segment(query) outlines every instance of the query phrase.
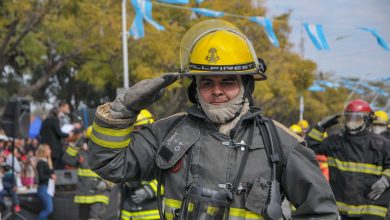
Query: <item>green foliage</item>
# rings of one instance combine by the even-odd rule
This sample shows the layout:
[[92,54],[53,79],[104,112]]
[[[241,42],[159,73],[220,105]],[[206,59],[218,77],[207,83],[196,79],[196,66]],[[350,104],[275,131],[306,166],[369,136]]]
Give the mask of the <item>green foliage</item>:
[[[123,74],[121,34],[121,1],[97,0],[19,0],[17,1],[0,1],[0,103],[4,103],[13,94],[28,95],[37,101],[46,101],[52,96],[67,100],[75,99],[77,105],[80,101],[93,108],[104,102],[114,99],[116,87],[122,87]],[[231,22],[244,32],[253,43],[258,56],[264,59],[268,67],[268,81],[257,82],[254,95],[256,104],[263,108],[264,114],[288,124],[298,121],[298,102],[300,94],[305,96],[305,116],[313,122],[326,115],[341,111],[348,92],[342,89],[316,93],[308,92],[307,88],[313,83],[316,65],[313,61],[305,60],[291,51],[293,45],[287,40],[291,29],[288,23],[290,14],[282,14],[274,20],[274,30],[282,47],[276,48],[269,42],[262,27],[245,19],[227,16],[223,18]],[[138,40],[128,38],[130,85],[144,79],[158,76],[165,72],[173,72],[179,70],[179,48],[181,39],[186,31],[193,25],[208,18],[194,14],[190,11],[167,7],[153,4],[153,18],[165,27],[166,31],[159,31],[145,21],[145,38]],[[183,110],[189,106],[185,92],[190,81],[182,80],[169,87],[163,99],[152,107],[152,111],[158,118]],[[188,7],[203,7],[234,14],[250,16],[263,16],[267,13],[264,7],[252,7],[251,1],[233,0],[206,1],[199,6],[192,2]],[[127,19],[129,28],[134,17],[134,10],[129,5]]]

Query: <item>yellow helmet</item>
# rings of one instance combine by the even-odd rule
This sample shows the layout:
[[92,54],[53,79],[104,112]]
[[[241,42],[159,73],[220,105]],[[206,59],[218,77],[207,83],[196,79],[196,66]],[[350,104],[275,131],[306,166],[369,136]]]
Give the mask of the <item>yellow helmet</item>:
[[374,119],[373,124],[376,124],[387,125],[389,121],[389,117],[387,113],[384,111],[375,111],[375,121]]
[[254,75],[255,80],[262,80],[266,79],[265,72],[265,65],[263,61],[257,58],[253,46],[242,32],[232,24],[223,20],[213,19],[201,22],[190,29],[184,36],[181,43],[180,55],[181,65],[181,70],[183,74],[192,75]]
[[303,131],[301,127],[302,126],[296,125],[298,124],[294,124],[292,125],[291,125],[289,129],[295,133],[299,135],[302,135]]
[[149,124],[154,122],[153,116],[152,115],[148,110],[144,109],[145,110],[140,110],[142,111],[138,114],[135,124],[134,122],[134,126],[139,126]]
[[89,126],[86,130],[85,136],[87,136],[85,137],[89,139],[92,134],[92,126]]
[[297,123],[302,129],[308,129],[309,128],[309,124],[307,120],[303,119],[301,120]]

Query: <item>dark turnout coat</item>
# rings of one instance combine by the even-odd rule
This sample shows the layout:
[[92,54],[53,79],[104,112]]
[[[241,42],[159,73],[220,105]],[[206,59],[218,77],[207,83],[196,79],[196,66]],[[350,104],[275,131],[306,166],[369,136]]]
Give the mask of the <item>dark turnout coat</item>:
[[[92,169],[106,179],[115,182],[130,181],[145,178],[154,167],[165,170],[164,194],[165,210],[165,218],[170,220],[180,207],[185,194],[186,179],[188,184],[194,184],[217,191],[221,191],[224,184],[231,183],[237,174],[243,154],[243,150],[226,146],[226,142],[232,140],[249,142],[248,138],[250,126],[255,126],[254,117],[260,117],[260,111],[254,108],[244,115],[231,133],[235,133],[230,137],[219,132],[216,126],[208,120],[204,113],[195,106],[189,109],[186,113],[174,115],[151,124],[136,132],[132,132],[132,119],[123,120],[111,119],[109,110],[110,104],[99,106],[96,113],[90,145],[91,149],[90,160]],[[292,219],[337,219],[338,214],[333,194],[328,183],[321,173],[312,151],[306,147],[283,126],[276,123],[285,160],[281,180],[281,186],[287,198],[296,208]],[[252,143],[249,147],[249,155],[240,180],[243,192],[235,194],[230,206],[230,219],[262,219],[262,211],[268,200],[271,175],[271,168],[264,145],[258,128],[255,128]],[[188,170],[188,178],[185,177]]]

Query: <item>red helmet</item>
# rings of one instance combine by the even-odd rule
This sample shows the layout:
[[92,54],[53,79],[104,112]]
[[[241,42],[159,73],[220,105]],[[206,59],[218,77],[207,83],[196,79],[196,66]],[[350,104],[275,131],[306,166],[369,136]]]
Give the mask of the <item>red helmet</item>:
[[359,113],[357,112],[364,113],[372,113],[373,111],[370,106],[366,101],[360,99],[356,99],[351,101],[350,101],[346,107],[344,111],[345,113],[348,112],[354,112]]
[[348,132],[352,134],[357,134],[367,129],[372,122],[373,116],[373,112],[369,104],[365,101],[360,99],[356,99],[349,102],[346,107],[344,111],[344,115],[346,119],[345,125]]

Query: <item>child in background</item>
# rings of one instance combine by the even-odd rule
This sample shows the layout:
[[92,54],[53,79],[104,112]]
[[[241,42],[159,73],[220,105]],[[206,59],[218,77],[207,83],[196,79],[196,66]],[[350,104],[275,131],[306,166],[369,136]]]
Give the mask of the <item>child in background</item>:
[[10,166],[6,164],[2,164],[2,169],[4,173],[4,175],[2,179],[3,189],[0,193],[0,202],[3,207],[4,203],[4,196],[11,196],[12,200],[13,200],[14,208],[15,212],[20,212],[19,198],[16,192],[16,178]]

